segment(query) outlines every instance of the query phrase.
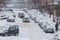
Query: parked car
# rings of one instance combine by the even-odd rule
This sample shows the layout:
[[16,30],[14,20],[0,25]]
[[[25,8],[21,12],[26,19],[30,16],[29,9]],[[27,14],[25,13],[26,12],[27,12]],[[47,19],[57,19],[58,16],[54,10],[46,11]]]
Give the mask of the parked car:
[[[2,33],[0,33],[0,36],[18,36],[19,35],[19,26],[18,25],[10,25],[9,27],[7,26],[8,29],[5,28],[5,30],[2,28],[3,31]],[[1,29],[1,28],[0,29]],[[1,31],[1,30],[0,30]]]
[[34,21],[36,23],[38,23],[40,20],[40,18],[35,18]]
[[54,27],[55,26],[51,26],[51,25],[47,23],[46,27],[47,26],[45,29],[42,30],[46,33],[54,33],[55,32]]
[[8,16],[4,15],[5,16],[0,16],[0,20],[7,19],[8,19]]
[[26,17],[21,20],[26,23],[30,23],[30,18]]
[[4,11],[1,11],[0,14],[0,20],[4,19],[8,19],[8,16],[5,15]]
[[43,31],[46,33],[54,33],[54,29],[47,29]]
[[33,20],[35,20],[36,16],[32,15],[30,18]]
[[7,19],[8,22],[15,22],[15,16],[16,18],[15,14],[12,9],[3,9],[3,10],[0,14],[0,19]]
[[25,16],[24,13],[19,13],[18,16],[19,18],[23,18]]
[[15,22],[15,17],[14,16],[10,16],[7,20],[7,22]]

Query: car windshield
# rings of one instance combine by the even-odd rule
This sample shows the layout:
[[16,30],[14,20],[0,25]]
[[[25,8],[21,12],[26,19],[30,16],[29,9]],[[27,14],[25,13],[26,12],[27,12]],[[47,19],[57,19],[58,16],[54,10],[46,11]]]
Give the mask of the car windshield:
[[18,25],[14,25],[10,26],[10,29],[8,30],[13,30],[17,28],[18,30]]

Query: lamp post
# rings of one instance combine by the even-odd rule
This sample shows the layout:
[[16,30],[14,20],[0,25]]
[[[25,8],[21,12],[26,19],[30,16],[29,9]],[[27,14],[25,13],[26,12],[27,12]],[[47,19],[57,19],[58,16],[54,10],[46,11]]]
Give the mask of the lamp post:
[[56,9],[54,8],[56,8],[54,4],[54,0],[53,1],[53,12],[54,10],[53,15],[53,19],[54,23],[55,21],[54,17],[55,18],[54,16],[56,16]]

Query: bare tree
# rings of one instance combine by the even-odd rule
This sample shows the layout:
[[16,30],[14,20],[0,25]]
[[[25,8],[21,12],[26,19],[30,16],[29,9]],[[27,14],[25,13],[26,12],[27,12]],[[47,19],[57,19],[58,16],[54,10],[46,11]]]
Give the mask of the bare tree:
[[2,7],[6,6],[6,0],[0,0],[0,7]]
[[32,0],[32,1],[36,7],[36,8],[41,9],[42,7],[42,0]]

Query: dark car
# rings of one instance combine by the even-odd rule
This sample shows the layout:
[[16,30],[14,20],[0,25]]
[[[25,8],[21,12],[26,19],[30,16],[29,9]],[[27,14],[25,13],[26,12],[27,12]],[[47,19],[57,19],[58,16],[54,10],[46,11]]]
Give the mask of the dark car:
[[17,25],[14,25],[10,26],[8,30],[4,30],[4,32],[2,33],[0,33],[0,36],[18,36],[19,32],[19,26]]
[[26,23],[30,23],[30,19],[28,18],[23,18],[22,21]]
[[23,18],[25,16],[24,13],[19,13],[18,16],[19,18]]

